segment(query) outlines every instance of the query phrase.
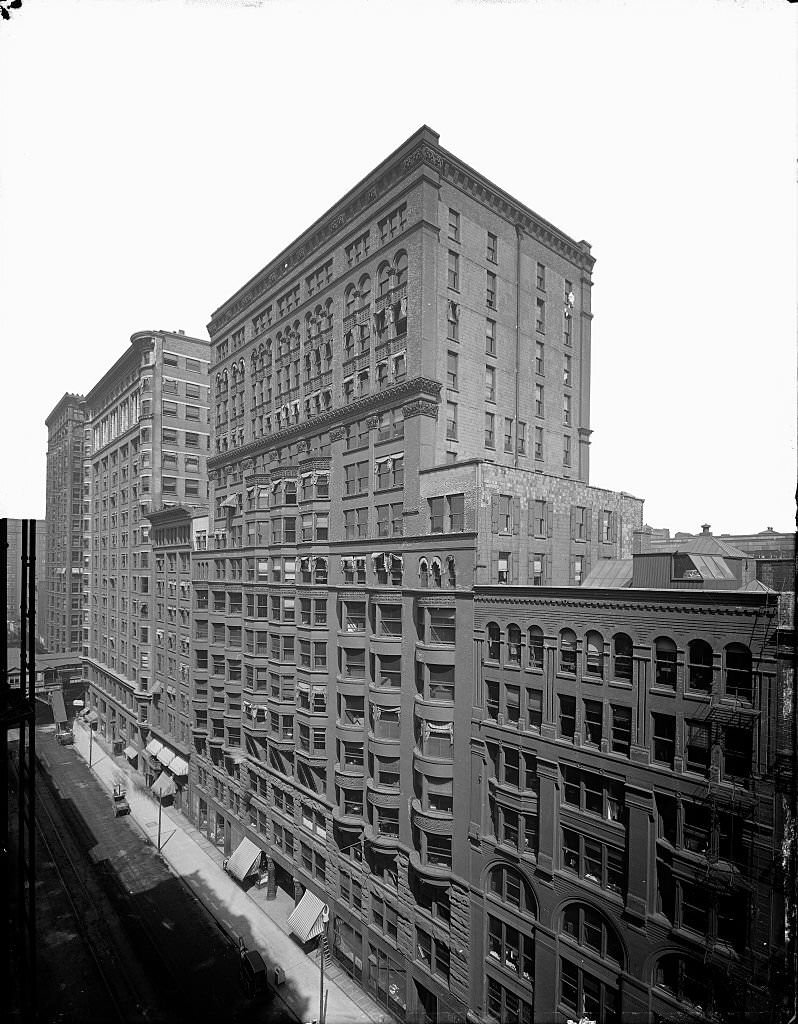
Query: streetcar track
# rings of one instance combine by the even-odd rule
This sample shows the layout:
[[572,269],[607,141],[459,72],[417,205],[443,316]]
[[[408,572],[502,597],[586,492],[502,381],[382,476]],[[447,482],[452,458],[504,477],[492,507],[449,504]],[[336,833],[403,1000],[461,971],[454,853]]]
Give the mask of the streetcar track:
[[[95,966],[108,996],[120,1022],[127,1022],[129,1018],[118,995],[118,982],[114,984],[98,950],[99,941],[92,939],[92,926],[99,940],[108,937],[100,915],[94,906],[94,898],[59,832],[56,822],[47,804],[47,800],[52,799],[52,794],[47,793],[46,799],[41,799],[46,791],[40,781],[41,776],[37,774],[36,826],[40,838],[55,869],[68,902],[80,936]],[[106,942],[104,946],[105,959],[110,961],[115,977],[123,980],[141,1017],[147,1018],[146,1009],[140,1005],[135,988],[114,952],[112,943]],[[75,897],[75,890],[68,882],[63,869],[65,864],[84,897],[89,913],[80,908]],[[46,815],[50,828],[50,836],[55,838],[61,854],[60,862],[53,845],[48,838],[40,818],[41,811]]]

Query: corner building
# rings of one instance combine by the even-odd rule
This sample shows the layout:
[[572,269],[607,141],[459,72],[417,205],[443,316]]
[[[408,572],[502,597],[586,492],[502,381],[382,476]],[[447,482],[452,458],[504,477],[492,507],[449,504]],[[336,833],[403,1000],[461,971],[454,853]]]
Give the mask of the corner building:
[[767,590],[571,589],[478,588],[475,604],[477,661],[471,741],[470,800],[469,846],[472,884],[474,1003],[488,1019],[622,1021],[772,1020],[777,1017],[785,991],[785,890],[782,871],[788,819],[791,672],[781,624],[789,603]]
[[[85,397],[86,421],[89,430],[88,499],[91,516],[86,644],[83,661],[90,706],[98,717],[98,729],[117,755],[124,752],[148,779],[163,767],[150,745],[152,729],[165,730],[176,755],[182,751],[177,690],[184,680],[179,668],[190,620],[187,567],[179,563],[180,547],[190,548],[190,529],[177,513],[162,513],[169,506],[202,507],[207,502],[206,461],[209,443],[207,374],[209,342],[170,332],[140,332],[132,335],[129,347]],[[158,545],[155,557],[150,517],[157,510]]]
[[473,968],[484,920],[478,858],[469,835],[474,691],[474,595],[476,584],[562,585],[578,581],[598,558],[630,556],[632,532],[642,526],[642,501],[589,485],[591,253],[441,148],[436,133],[423,127],[216,312],[212,318],[210,516],[207,547],[194,552],[192,816],[230,856],[245,836],[262,849],[272,895],[280,885],[299,901],[308,891],[331,906],[330,939],[339,962],[400,1020],[462,1020],[476,1006],[490,1019],[523,1020],[532,1000],[485,1004],[482,974]]

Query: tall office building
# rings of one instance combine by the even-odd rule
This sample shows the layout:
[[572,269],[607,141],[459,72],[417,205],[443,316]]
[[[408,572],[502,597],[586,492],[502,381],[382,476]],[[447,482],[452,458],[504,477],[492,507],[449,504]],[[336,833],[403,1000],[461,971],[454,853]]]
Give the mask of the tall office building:
[[84,665],[91,708],[99,715],[99,730],[117,753],[126,747],[136,758],[149,740],[153,703],[161,697],[154,684],[161,650],[156,641],[156,614],[165,598],[156,591],[156,568],[149,516],[155,511],[179,504],[200,507],[206,503],[206,459],[208,451],[208,342],[177,333],[159,331],[134,333],[129,347],[84,398],[89,436],[88,472],[90,532],[87,638]]
[[642,526],[641,500],[594,487],[589,483],[591,254],[587,243],[573,240],[442,148],[435,133],[423,127],[222,306],[211,319],[212,455],[209,459],[210,520],[207,549],[194,552],[192,817],[231,855],[245,836],[259,846],[272,893],[279,884],[300,902],[291,924],[303,941],[316,933],[322,900],[331,910],[330,937],[341,964],[394,1013],[408,1019],[463,1017],[477,1006],[481,1017],[529,1021],[534,970],[524,958],[524,972],[497,1005],[473,959],[486,918],[474,873],[481,854],[469,809],[476,798],[474,729],[484,710],[476,708],[475,587],[493,584],[535,586],[579,584],[599,559],[631,556],[633,532]]
[[49,652],[81,654],[83,648],[84,580],[84,486],[83,474],[85,410],[83,396],[66,392],[47,417],[48,438],[46,494],[47,554],[43,565],[46,584],[46,603],[43,635]]

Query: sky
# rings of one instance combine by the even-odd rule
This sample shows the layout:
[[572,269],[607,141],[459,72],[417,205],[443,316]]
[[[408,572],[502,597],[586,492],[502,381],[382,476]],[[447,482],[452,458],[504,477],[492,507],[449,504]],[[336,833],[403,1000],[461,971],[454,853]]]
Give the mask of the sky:
[[46,417],[66,390],[85,393],[123,352],[136,330],[180,329],[203,338],[212,312],[423,123],[438,131],[442,145],[572,237],[590,241],[594,258],[590,483],[644,497],[647,523],[696,533],[706,521],[715,533],[794,529],[796,469],[796,133],[795,6],[776,0],[506,0],[328,0],[24,0],[0,30],[0,515],[42,517],[45,509]]

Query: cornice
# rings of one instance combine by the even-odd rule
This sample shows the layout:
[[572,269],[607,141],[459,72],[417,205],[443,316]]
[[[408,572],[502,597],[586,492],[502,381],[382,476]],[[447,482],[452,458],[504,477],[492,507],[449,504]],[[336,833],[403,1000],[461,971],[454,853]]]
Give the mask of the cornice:
[[590,597],[566,597],[562,595],[533,595],[532,588],[524,590],[523,594],[484,592],[478,586],[475,590],[475,613],[480,605],[493,607],[536,608],[550,607],[593,610],[598,606],[601,610],[665,612],[675,614],[699,614],[737,616],[758,616],[762,611],[763,601],[739,601],[740,594],[733,592],[712,592],[714,597],[733,593],[736,597],[728,601],[708,601],[704,591],[698,600],[693,596],[697,591],[675,591],[671,589],[656,591],[647,591],[637,600],[628,596],[619,596],[619,591],[595,590]]
[[437,136],[428,129],[423,129],[415,134],[293,243],[280,253],[241,290],[214,312],[207,328],[212,340],[238,315],[271,290],[276,289],[336,234],[353,222],[360,214],[378,201],[403,178],[422,169],[431,171],[436,185],[443,178],[516,225],[528,235],[589,273],[595,262],[586,243],[575,241],[437,144]]
[[429,403],[439,403],[442,385],[438,382],[425,377],[414,377],[355,401],[344,407],[322,412],[309,421],[303,421],[278,432],[226,452],[213,455],[207,459],[207,468],[211,470],[252,458],[282,446],[303,435],[316,433],[322,430],[344,425],[362,418],[372,410],[378,410],[395,401],[425,396]]

